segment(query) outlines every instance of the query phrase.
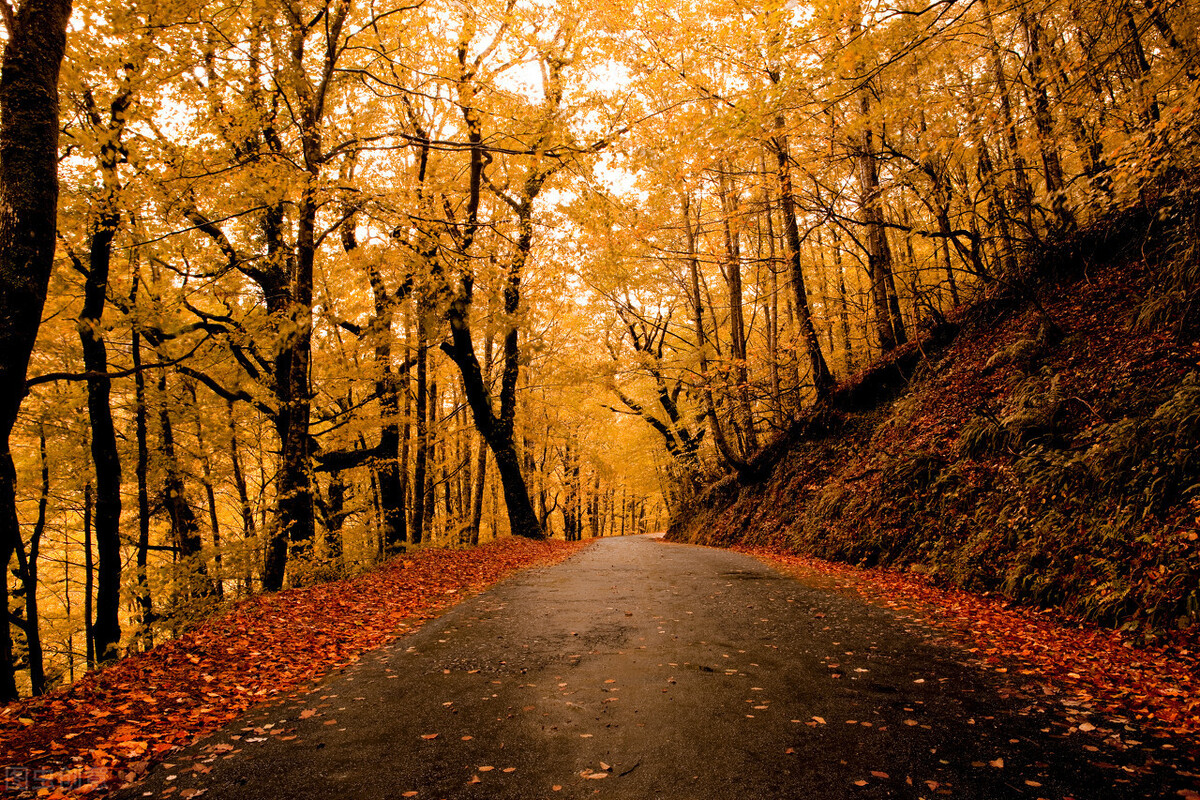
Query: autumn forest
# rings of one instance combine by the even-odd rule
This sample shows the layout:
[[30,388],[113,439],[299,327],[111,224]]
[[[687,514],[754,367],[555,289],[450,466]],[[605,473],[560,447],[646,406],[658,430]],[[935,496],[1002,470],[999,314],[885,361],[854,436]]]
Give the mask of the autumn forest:
[[[695,507],[712,483],[752,478],[773,446],[837,403],[841,386],[939,336],[963,309],[1001,295],[1033,304],[1042,344],[1063,334],[1043,286],[1044,260],[1135,206],[1193,226],[1200,124],[1198,6],[1191,0],[700,2],[377,0],[5,0],[0,115],[0,555],[10,625],[0,626],[0,696],[7,700],[73,682],[90,669],[170,639],[233,601],[360,572],[404,552],[470,546],[508,536],[573,540],[662,530]],[[1163,276],[1144,315],[1184,337],[1197,302],[1194,234],[1190,261]]]

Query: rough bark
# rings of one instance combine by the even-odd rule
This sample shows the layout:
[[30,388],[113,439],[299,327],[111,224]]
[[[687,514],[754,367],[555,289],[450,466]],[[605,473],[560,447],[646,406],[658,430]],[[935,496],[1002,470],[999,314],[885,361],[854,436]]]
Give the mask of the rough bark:
[[813,321],[802,267],[801,244],[795,208],[788,143],[784,132],[784,119],[779,115],[776,119],[777,134],[771,142],[777,161],[777,174],[780,185],[780,195],[787,255],[788,260],[796,314],[805,344],[817,402],[822,402],[827,399],[836,384],[822,353]]
[[[59,107],[57,85],[71,9],[71,0],[25,0],[14,10],[6,5],[5,24],[7,38],[0,64],[0,601],[7,610],[9,591],[7,566],[21,537],[16,507],[16,475],[10,449],[10,438],[25,391],[27,368],[40,323],[54,257],[56,232]],[[8,624],[0,624],[0,703],[17,697],[11,634]]]

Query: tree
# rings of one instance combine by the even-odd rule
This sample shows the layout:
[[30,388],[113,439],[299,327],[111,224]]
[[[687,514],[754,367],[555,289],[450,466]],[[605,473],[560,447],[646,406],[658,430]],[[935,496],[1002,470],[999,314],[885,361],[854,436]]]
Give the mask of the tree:
[[[22,539],[16,506],[16,474],[10,449],[10,438],[25,392],[26,371],[40,324],[54,258],[58,187],[57,182],[59,118],[58,79],[66,44],[66,30],[71,8],[71,0],[22,0],[15,8],[6,1],[0,7],[7,35],[0,67],[0,596],[7,611],[8,591],[8,564]],[[0,625],[0,702],[16,697],[11,635],[7,623]]]

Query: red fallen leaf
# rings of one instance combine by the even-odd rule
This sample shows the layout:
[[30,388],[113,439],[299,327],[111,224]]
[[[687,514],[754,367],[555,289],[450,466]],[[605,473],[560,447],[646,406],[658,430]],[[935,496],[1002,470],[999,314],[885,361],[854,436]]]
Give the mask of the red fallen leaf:
[[[46,751],[37,764],[49,774],[82,762],[93,763],[93,750],[102,766],[123,776],[133,763],[157,761],[179,744],[224,725],[254,705],[283,693],[294,693],[332,668],[352,662],[358,655],[418,628],[421,621],[523,566],[558,561],[577,551],[581,545],[513,538],[459,551],[425,551],[413,555],[405,567],[394,563],[356,578],[251,598],[229,611],[146,653],[132,655],[103,670],[91,673],[66,689],[10,705],[6,713],[12,724],[0,726],[0,752]],[[314,635],[301,621],[322,618],[322,630]],[[129,740],[146,741],[146,750]],[[38,724],[20,726],[25,718]]]
[[885,779],[889,778],[888,773],[880,771],[871,771],[871,776],[881,779]]
[[853,785],[860,787],[865,787],[868,782],[860,779],[860,780],[853,781]]
[[494,770],[494,766],[480,766],[477,768],[479,772],[486,772]]
[[425,740],[431,740],[435,739],[440,735],[437,733],[432,733],[428,734],[424,734],[420,737]]
[[420,792],[413,790],[411,791],[407,791],[402,793],[402,797],[416,797]]
[[481,778],[477,775],[473,774],[467,783],[474,784],[481,783]]
[[[1014,607],[1001,598],[975,595],[967,591],[933,585],[928,576],[896,572],[883,568],[864,569],[770,549],[739,546],[732,549],[751,554],[785,571],[802,576],[829,581],[858,593],[865,601],[892,608],[902,607],[927,624],[949,631],[990,670],[1000,669],[1028,678],[1031,689],[1075,701],[1079,707],[1101,714],[1134,718],[1147,727],[1172,736],[1200,735],[1200,706],[1195,675],[1200,674],[1200,648],[1194,647],[1194,632],[1183,631],[1163,638],[1161,645],[1138,645],[1129,634],[1070,621],[1058,622],[1051,613]],[[1180,697],[1193,698],[1181,705]]]
[[299,719],[308,719],[312,717],[318,713],[315,709],[303,709],[299,715]]

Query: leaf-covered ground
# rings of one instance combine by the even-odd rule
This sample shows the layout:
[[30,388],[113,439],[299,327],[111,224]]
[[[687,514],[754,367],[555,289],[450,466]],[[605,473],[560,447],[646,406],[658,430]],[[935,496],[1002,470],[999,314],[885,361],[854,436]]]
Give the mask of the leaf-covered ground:
[[1018,607],[1005,600],[934,585],[926,576],[878,568],[865,569],[761,547],[737,547],[784,572],[820,585],[856,592],[868,602],[888,607],[949,634],[976,656],[983,667],[1008,674],[1028,692],[1066,708],[1072,723],[1084,732],[1110,728],[1116,744],[1138,744],[1125,724],[1178,748],[1184,756],[1200,757],[1200,644],[1194,632],[1178,634],[1175,640],[1154,646],[1138,646],[1132,637],[1119,631],[1085,624],[1067,627],[1055,613]]
[[[1157,323],[1148,316],[1174,263],[1170,253],[1137,251],[1118,257],[1102,251],[1086,269],[1067,258],[1061,276],[1038,286],[1038,304],[1001,294],[953,312],[957,336],[950,342],[909,343],[906,355],[924,354],[917,367],[901,381],[899,354],[847,380],[844,388],[863,390],[819,422],[766,449],[769,459],[755,480],[726,479],[711,486],[673,520],[668,538],[701,544],[765,546],[862,566],[915,567],[937,576],[938,582],[1115,627],[1134,626],[1145,641],[1168,640],[1181,628],[1200,628],[1200,315],[1194,325],[1177,314]],[[1048,333],[1047,317],[1052,318],[1062,335]]]
[[0,767],[4,772],[0,793],[13,796],[24,786],[44,790],[40,797],[93,796],[135,778],[170,751],[222,726],[251,707],[277,695],[295,692],[324,674],[405,633],[462,598],[483,590],[519,568],[555,563],[576,552],[580,545],[554,541],[539,543],[513,537],[468,550],[423,550],[360,577],[253,598],[176,639],[88,676],[62,691],[7,706],[0,714]]

